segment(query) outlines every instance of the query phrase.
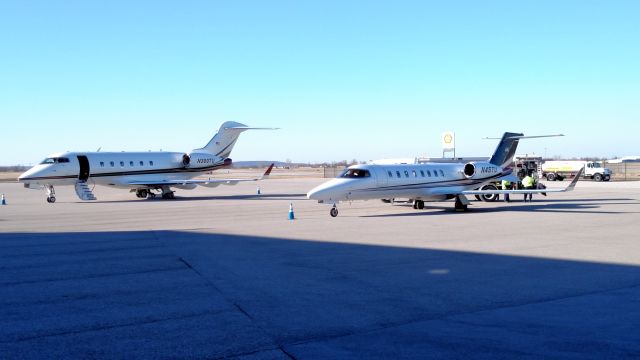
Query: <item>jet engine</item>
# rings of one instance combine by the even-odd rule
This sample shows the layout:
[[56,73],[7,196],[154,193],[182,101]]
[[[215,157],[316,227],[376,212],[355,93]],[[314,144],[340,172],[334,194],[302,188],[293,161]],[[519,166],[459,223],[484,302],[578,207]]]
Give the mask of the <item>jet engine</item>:
[[487,178],[502,172],[501,168],[493,164],[484,162],[480,163],[472,162],[465,164],[463,171],[464,176],[468,179],[477,178]]
[[470,178],[471,178],[475,175],[476,169],[475,164],[473,163],[468,163],[466,164],[465,164],[463,172],[465,177],[469,179]]

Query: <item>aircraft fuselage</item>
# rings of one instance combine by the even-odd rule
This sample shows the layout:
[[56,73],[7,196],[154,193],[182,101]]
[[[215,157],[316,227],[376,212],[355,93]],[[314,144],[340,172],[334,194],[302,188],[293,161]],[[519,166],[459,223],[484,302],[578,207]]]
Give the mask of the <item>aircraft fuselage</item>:
[[207,172],[232,164],[230,159],[223,159],[210,154],[202,154],[196,159],[192,157],[185,161],[185,154],[177,152],[67,152],[50,155],[41,163],[34,166],[19,177],[19,181],[26,184],[43,185],[74,185],[79,179],[101,185],[120,187],[132,187],[126,184],[134,182],[175,180],[196,177]]

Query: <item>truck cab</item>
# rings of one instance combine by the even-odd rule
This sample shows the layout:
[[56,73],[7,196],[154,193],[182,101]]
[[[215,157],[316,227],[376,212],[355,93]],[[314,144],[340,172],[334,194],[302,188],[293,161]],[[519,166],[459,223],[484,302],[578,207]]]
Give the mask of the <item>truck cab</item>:
[[609,181],[611,177],[611,173],[610,169],[603,167],[602,163],[596,162],[586,162],[585,167],[584,176],[592,179],[596,181]]

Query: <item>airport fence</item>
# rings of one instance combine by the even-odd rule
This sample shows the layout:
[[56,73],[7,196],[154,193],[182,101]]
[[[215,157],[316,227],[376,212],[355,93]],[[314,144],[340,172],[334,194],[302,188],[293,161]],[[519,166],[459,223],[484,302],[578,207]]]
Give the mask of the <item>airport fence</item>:
[[323,167],[323,177],[326,178],[334,178],[338,176],[343,170],[344,172],[345,167]]
[[613,173],[612,180],[620,181],[631,180],[640,180],[640,163],[636,162],[628,162],[626,163],[606,163],[605,167],[609,168]]

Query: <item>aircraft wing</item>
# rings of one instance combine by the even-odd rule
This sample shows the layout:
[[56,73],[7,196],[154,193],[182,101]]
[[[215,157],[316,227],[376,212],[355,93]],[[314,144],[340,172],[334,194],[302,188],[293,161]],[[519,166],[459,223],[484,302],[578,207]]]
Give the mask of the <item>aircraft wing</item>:
[[440,188],[430,191],[430,194],[435,195],[483,195],[506,194],[540,194],[564,192],[572,191],[575,187],[582,174],[585,169],[581,169],[572,181],[566,188],[558,189],[551,189],[547,188],[543,189],[534,189],[526,190],[528,189],[516,190],[453,190],[445,188]]
[[200,180],[186,179],[154,181],[153,182],[145,181],[135,181],[127,183],[127,185],[134,186],[175,186],[195,187],[196,185],[208,187],[215,187],[219,185],[235,185],[241,182],[251,182],[263,180],[268,178],[273,168],[274,164],[272,163],[262,176],[258,178],[240,179],[212,179]]
[[504,194],[532,194],[566,192],[574,190],[574,189],[584,170],[585,169],[581,169],[576,175],[570,184],[566,188],[558,189],[534,189],[526,190],[528,189],[516,190],[473,190],[461,191],[460,194],[467,195],[481,195]]

